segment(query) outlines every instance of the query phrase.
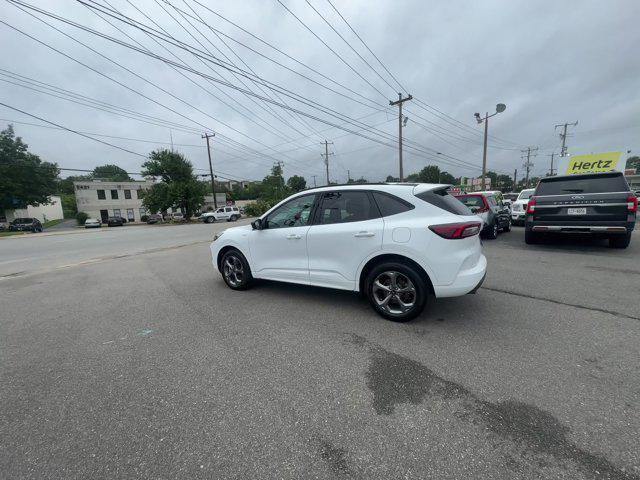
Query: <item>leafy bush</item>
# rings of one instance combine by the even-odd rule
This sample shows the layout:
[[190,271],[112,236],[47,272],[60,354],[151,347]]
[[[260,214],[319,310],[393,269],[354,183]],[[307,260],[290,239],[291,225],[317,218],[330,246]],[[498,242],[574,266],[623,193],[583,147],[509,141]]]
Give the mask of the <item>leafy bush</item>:
[[250,217],[256,217],[261,215],[271,208],[271,205],[263,200],[256,200],[258,201],[245,205],[245,214]]
[[147,222],[149,217],[147,216],[149,215],[142,215],[141,218],[141,222],[147,223],[145,222]]
[[77,224],[80,225],[84,225],[85,221],[90,217],[84,212],[78,212],[76,215]]

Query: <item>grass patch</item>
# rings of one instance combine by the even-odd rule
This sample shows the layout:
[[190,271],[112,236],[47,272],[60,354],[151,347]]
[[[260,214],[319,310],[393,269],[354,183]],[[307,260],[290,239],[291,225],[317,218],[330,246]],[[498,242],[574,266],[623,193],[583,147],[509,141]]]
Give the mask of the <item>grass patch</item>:
[[51,220],[44,223],[43,224],[43,229],[49,228],[58,224],[62,222],[64,220],[62,219],[54,219],[56,220]]
[[0,233],[0,237],[5,237],[24,234],[24,232],[16,231],[1,231]]

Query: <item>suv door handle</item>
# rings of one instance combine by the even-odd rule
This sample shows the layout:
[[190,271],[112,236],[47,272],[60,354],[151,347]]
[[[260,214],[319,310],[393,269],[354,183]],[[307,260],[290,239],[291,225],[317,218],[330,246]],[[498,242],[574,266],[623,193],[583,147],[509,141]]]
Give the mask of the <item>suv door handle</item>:
[[373,232],[362,231],[355,234],[354,233],[354,237],[371,237],[375,236],[375,233]]
[[301,235],[295,234],[289,234],[285,237],[288,239],[301,239],[302,237]]

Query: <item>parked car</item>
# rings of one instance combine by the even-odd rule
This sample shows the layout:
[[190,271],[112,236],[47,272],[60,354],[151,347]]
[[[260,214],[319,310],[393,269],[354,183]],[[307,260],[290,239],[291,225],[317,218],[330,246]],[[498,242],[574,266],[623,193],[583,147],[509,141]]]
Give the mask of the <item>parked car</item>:
[[108,227],[121,226],[125,225],[124,224],[123,219],[122,217],[108,217],[108,219],[107,223]]
[[509,200],[513,205],[513,203],[518,198],[519,194],[514,192],[507,192],[509,193],[504,193],[502,194],[503,198],[503,202],[505,200]]
[[526,213],[525,240],[528,245],[538,243],[542,236],[551,233],[581,233],[607,238],[612,248],[628,248],[635,225],[638,206],[638,199],[627,183],[621,171],[602,173],[547,177],[540,180],[533,196],[529,199]]
[[100,228],[101,226],[101,222],[99,219],[95,218],[89,218],[85,221],[84,226],[86,228]]
[[163,216],[160,214],[149,214],[147,220],[147,224],[163,223],[164,221]]
[[241,217],[241,213],[239,208],[234,206],[225,206],[218,209],[214,211],[203,213],[198,219],[206,223],[212,223],[216,221],[222,220],[231,221],[237,221]]
[[523,189],[518,196],[516,200],[512,202],[511,209],[511,217],[513,225],[524,225],[526,214],[526,207],[530,197],[534,194],[535,189]]
[[475,214],[482,218],[483,224],[482,235],[488,238],[493,239],[497,238],[499,231],[507,232],[511,230],[510,210],[502,203],[501,197],[494,192],[475,192],[473,193],[456,195],[456,198],[469,208]]
[[297,193],[282,201],[249,225],[230,228],[216,235],[211,245],[212,261],[230,289],[245,290],[257,278],[363,292],[379,315],[394,321],[407,321],[419,315],[427,302],[434,298],[457,296],[475,292],[484,280],[487,262],[482,252],[479,236],[483,221],[463,204],[447,193],[448,186],[429,184],[372,184],[368,185],[328,186]]
[[30,231],[35,233],[38,232],[42,232],[43,228],[41,223],[38,219],[34,218],[17,218],[9,223],[9,231]]
[[171,220],[174,222],[185,222],[186,220],[186,218],[183,213],[179,212],[175,212],[171,214]]

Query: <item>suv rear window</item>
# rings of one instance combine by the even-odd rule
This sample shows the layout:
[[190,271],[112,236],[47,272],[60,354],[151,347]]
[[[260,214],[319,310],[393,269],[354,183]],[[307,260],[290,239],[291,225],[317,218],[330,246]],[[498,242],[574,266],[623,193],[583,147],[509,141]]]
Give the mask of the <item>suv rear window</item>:
[[541,180],[536,189],[535,195],[563,195],[575,193],[599,193],[629,191],[628,186],[622,174],[617,175],[597,175],[586,177],[560,177],[549,179]]
[[431,190],[417,194],[416,197],[428,203],[451,213],[458,215],[473,215],[473,213],[461,202],[453,196],[448,193],[446,189],[438,189],[436,190]]

